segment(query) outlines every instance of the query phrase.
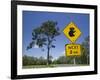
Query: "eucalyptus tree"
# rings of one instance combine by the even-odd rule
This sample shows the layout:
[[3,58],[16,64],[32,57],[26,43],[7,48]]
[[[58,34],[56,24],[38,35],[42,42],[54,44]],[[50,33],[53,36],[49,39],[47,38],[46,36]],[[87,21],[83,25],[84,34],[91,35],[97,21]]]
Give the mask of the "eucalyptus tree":
[[51,21],[47,20],[49,21],[47,21],[43,23],[38,27],[34,29],[33,28],[32,35],[32,40],[28,46],[27,45],[27,50],[32,48],[32,47],[36,45],[40,47],[38,48],[42,48],[43,51],[44,49],[43,50],[44,46],[46,47],[47,51],[47,65],[49,65],[50,50],[51,48],[55,48],[55,45],[52,43],[57,40],[54,38],[59,35],[60,35],[60,31],[58,27],[57,26],[57,22]]

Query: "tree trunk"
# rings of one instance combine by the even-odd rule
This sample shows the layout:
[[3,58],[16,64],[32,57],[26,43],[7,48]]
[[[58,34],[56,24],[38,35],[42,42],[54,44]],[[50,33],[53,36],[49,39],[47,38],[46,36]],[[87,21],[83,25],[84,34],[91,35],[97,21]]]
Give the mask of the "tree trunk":
[[87,64],[89,64],[89,59],[88,61],[89,58],[87,54]]
[[47,51],[47,65],[49,65],[49,58],[50,46],[50,40],[48,36],[48,40]]
[[48,45],[47,54],[47,65],[49,65],[49,54],[50,50]]

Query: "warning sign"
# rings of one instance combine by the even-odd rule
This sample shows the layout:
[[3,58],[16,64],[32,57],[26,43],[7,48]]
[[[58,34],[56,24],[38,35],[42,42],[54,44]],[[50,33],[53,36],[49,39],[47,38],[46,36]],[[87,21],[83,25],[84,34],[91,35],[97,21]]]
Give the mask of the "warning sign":
[[79,44],[66,44],[65,47],[65,52],[66,56],[80,56],[81,54],[81,45]]
[[77,27],[75,23],[71,22],[65,27],[65,30],[64,28],[63,32],[68,39],[73,43],[80,37],[81,33],[81,32],[78,27]]

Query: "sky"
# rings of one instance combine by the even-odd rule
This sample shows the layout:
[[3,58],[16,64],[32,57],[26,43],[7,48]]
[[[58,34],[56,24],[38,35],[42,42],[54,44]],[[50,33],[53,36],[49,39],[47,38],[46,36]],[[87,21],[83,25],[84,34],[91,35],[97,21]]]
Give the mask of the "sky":
[[23,44],[22,42],[23,47],[22,45],[23,49],[23,55],[33,56],[35,57],[39,57],[41,56],[45,58],[47,57],[47,52],[46,48],[45,51],[42,51],[41,48],[39,48],[36,44],[32,49],[26,50],[26,49],[29,44],[32,40],[32,30],[38,27],[44,22],[48,21],[49,20],[56,21],[58,23],[57,26],[58,28],[59,26],[60,32],[61,34],[55,38],[56,40],[56,41],[52,43],[57,47],[51,49],[50,51],[50,55],[55,59],[59,57],[60,56],[65,55],[65,46],[66,44],[70,44],[70,42],[68,38],[64,35],[63,30],[70,22],[74,22],[80,30],[82,34],[81,35],[77,40],[76,42],[77,44],[81,44],[84,40],[86,36],[87,37],[89,34],[89,14],[77,13],[69,13],[65,12],[67,13],[61,12],[47,12],[31,11],[23,11],[23,32],[22,30],[23,36],[23,42],[22,40]]

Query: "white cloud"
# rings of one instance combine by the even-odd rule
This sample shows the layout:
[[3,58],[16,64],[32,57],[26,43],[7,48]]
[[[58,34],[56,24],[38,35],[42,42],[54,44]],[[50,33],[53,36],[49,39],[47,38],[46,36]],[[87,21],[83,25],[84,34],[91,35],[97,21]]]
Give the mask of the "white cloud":
[[64,54],[65,54],[65,50],[61,53]]
[[36,45],[32,48],[40,48],[38,47],[40,46]]
[[65,56],[65,50],[61,52],[61,56]]

